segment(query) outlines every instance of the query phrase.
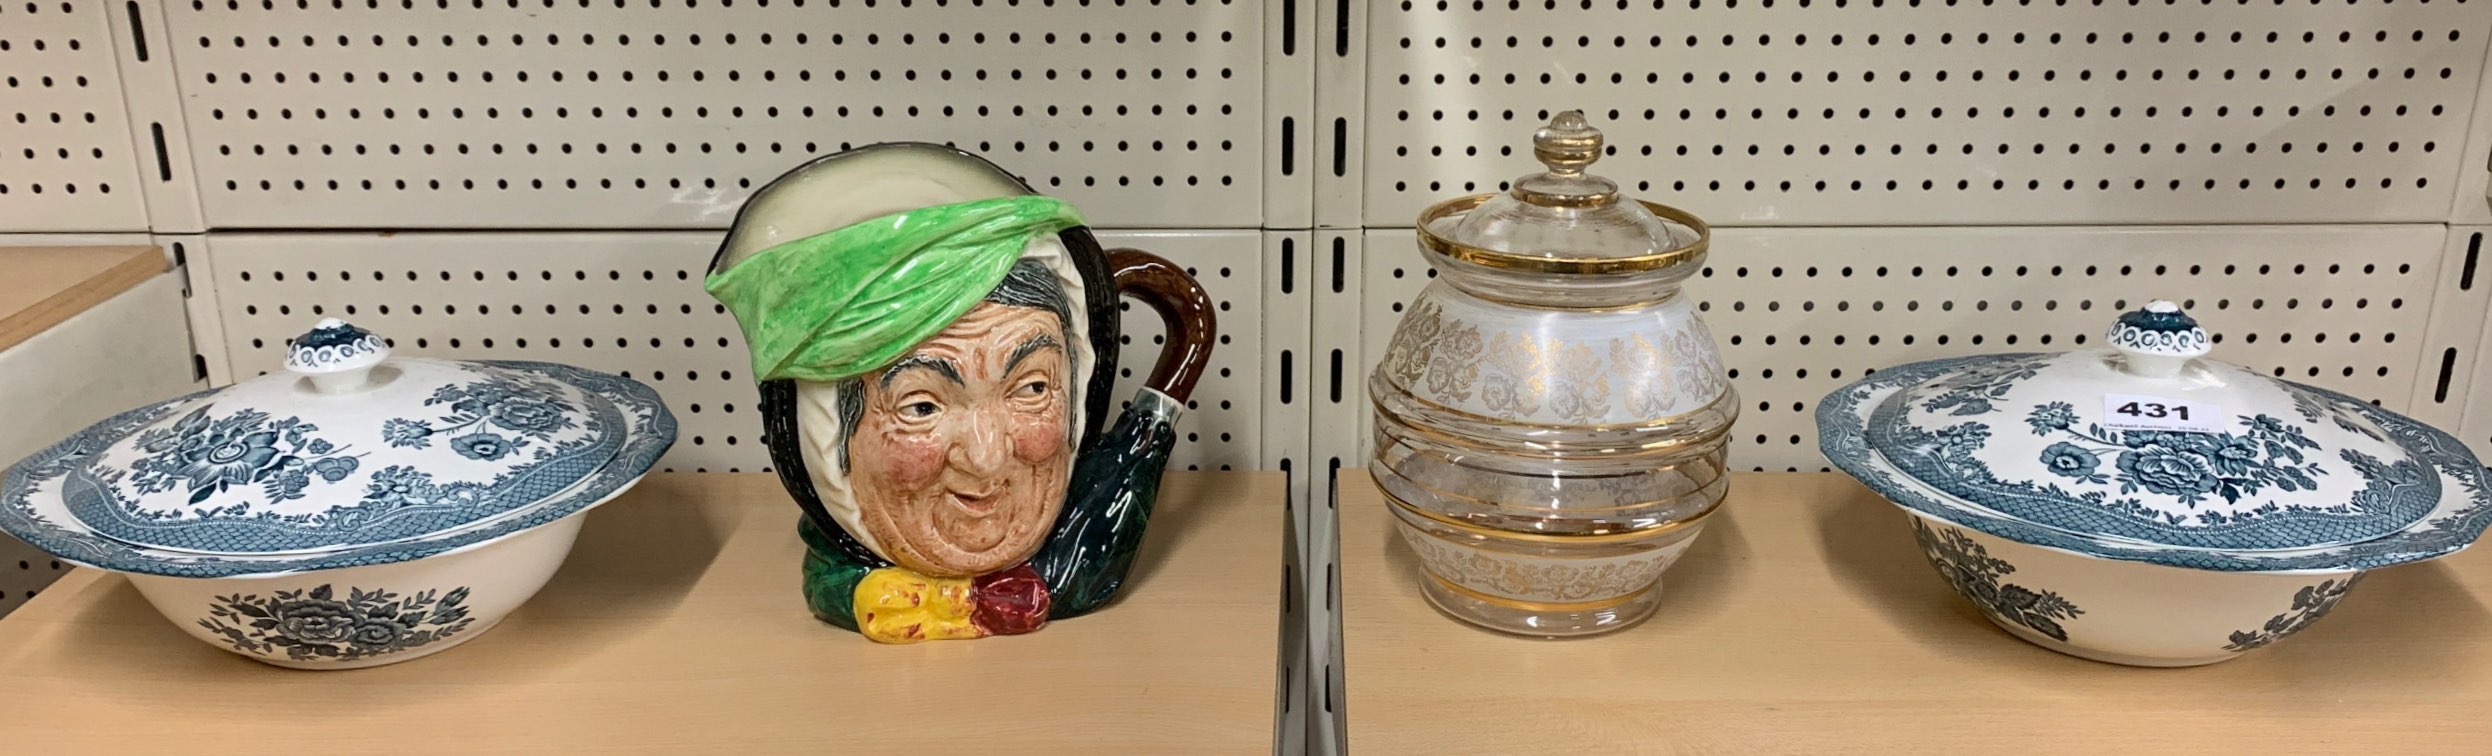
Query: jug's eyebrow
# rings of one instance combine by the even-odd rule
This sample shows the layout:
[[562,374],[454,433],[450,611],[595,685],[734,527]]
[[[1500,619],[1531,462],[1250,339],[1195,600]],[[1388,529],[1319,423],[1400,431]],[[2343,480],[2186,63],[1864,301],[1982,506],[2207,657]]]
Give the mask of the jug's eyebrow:
[[880,379],[881,388],[888,390],[897,375],[911,369],[924,369],[937,373],[956,385],[966,385],[957,365],[947,358],[920,353],[907,356],[893,364],[884,371]]
[[1039,334],[1031,337],[1016,347],[1009,357],[1004,369],[1008,374],[1024,359],[1044,349],[1053,348],[1061,352],[1063,347],[1057,339],[1047,334]]

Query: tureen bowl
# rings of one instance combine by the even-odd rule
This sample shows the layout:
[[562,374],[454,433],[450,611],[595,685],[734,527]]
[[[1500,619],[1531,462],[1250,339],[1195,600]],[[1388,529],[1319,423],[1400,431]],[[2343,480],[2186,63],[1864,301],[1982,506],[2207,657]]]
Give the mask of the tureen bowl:
[[621,495],[638,481],[674,441],[675,421],[651,388],[626,378],[551,363],[452,361],[390,357],[383,339],[330,319],[290,344],[287,371],[117,414],[15,464],[0,483],[0,529],[69,563],[123,574],[169,621],[215,647],[280,667],[347,670],[420,658],[475,639],[540,590],[564,561],[589,510]]
[[2197,666],[2227,660],[2304,630],[2329,613],[2365,574],[2365,570],[2244,572],[2207,571],[2104,558],[2007,539],[1907,508],[1914,535],[1930,564],[1947,584],[2007,633],[2060,653],[2116,664],[2153,667]]
[[2492,523],[2492,492],[2485,489],[2485,469],[2465,445],[2446,433],[2353,397],[2265,376],[2203,357],[2214,342],[2177,305],[2157,301],[2120,317],[2107,336],[2109,348],[2050,354],[1998,354],[1929,361],[1884,369],[1826,396],[1817,410],[1821,449],[1834,465],[1906,512],[1915,538],[1940,578],[2008,633],[2055,651],[2123,665],[2174,667],[2221,662],[2303,631],[2331,612],[2369,570],[2442,557],[2467,547]]
[[251,574],[220,578],[193,578],[127,573],[133,587],[178,627],[208,644],[272,665],[296,669],[339,670],[379,666],[421,658],[469,642],[495,626],[548,583],[567,556],[587,516],[583,510],[544,525],[423,558],[363,566],[301,572]]

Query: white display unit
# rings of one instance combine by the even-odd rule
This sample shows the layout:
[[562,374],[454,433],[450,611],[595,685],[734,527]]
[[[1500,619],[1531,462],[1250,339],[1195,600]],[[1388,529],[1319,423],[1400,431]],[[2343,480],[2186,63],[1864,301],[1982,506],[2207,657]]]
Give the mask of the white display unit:
[[[2453,0],[2048,0],[423,0],[55,0],[0,3],[0,75],[56,84],[0,89],[0,232],[153,232],[187,263],[190,329],[211,383],[269,370],[279,345],[321,314],[346,314],[424,355],[555,360],[632,373],[664,391],[686,423],[672,469],[757,470],[765,466],[735,330],[697,285],[709,249],[748,190],[809,156],[885,139],[940,141],[984,154],[1082,208],[1111,243],[1150,247],[1204,274],[1229,336],[1187,422],[1180,466],[1289,469],[1293,484],[1290,595],[1305,641],[1280,695],[1283,750],[1330,752],[1342,741],[1333,637],[1333,478],[1362,464],[1367,428],[1362,380],[1408,297],[1428,279],[1407,227],[1428,202],[1497,188],[1534,168],[1518,150],[1554,109],[1584,108],[1614,148],[1598,167],[1641,197],[1685,207],[1721,227],[1707,274],[1692,280],[1744,397],[1732,455],[1739,469],[1820,470],[1809,415],[1817,396],[1875,367],[1945,354],[2078,347],[2124,305],[2178,297],[2223,337],[2219,357],[2369,398],[2455,430],[2492,452],[2492,401],[2472,401],[2490,339],[2480,237],[2491,222],[2491,3]],[[1157,326],[1132,317],[1137,342]]]

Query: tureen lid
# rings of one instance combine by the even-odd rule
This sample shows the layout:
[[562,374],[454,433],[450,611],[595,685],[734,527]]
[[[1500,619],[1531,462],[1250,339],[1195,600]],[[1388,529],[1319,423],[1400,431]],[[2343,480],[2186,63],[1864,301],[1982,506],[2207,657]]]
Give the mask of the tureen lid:
[[1828,456],[1848,471],[1898,477],[1951,512],[2070,538],[2099,549],[2284,555],[2336,549],[2426,528],[2456,506],[2478,505],[2484,494],[2469,476],[2481,471],[2464,447],[2439,443],[2446,436],[2355,399],[2267,376],[2205,357],[2214,340],[2178,306],[2159,301],[2119,317],[2106,336],[2110,349],[1973,357],[1885,370],[1830,397],[1820,416]]
[[290,344],[284,371],[174,402],[150,422],[91,432],[85,446],[96,451],[66,468],[58,494],[69,515],[94,534],[150,550],[216,555],[319,553],[427,538],[491,523],[560,497],[599,473],[621,450],[630,427],[612,400],[570,383],[504,365],[391,356],[381,337],[329,318]]
[[1533,135],[1533,154],[1548,170],[1514,179],[1508,192],[1455,199],[1427,210],[1417,222],[1422,245],[1434,253],[1465,264],[1503,271],[1583,275],[1622,274],[1688,267],[1702,258],[1708,232],[1702,221],[1675,208],[1623,198],[1616,182],[1585,171],[1604,154],[1603,135],[1588,124],[1580,111],[1564,111]]

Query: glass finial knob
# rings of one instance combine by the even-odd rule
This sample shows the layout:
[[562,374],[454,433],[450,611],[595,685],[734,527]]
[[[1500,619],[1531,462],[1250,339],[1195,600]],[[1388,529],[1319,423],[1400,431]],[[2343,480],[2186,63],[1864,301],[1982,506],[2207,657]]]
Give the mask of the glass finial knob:
[[1533,138],[1535,158],[1548,167],[1552,173],[1563,175],[1578,174],[1600,157],[1603,147],[1603,137],[1600,131],[1590,126],[1580,110],[1569,110],[1557,114],[1548,125],[1536,131]]

